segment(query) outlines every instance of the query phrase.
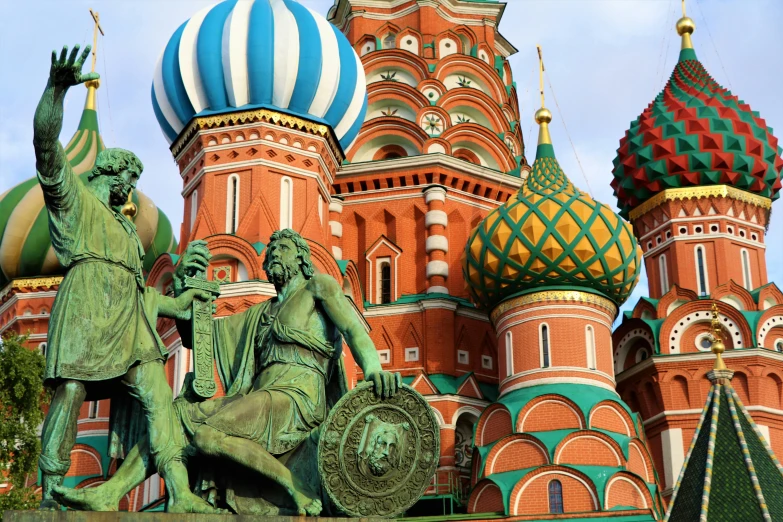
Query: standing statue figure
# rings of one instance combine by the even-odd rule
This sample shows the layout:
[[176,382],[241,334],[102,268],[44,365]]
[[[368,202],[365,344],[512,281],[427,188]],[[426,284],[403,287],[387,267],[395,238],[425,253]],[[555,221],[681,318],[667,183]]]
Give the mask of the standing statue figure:
[[69,87],[99,78],[96,73],[81,74],[82,66],[90,51],[89,45],[80,56],[77,45],[69,55],[66,46],[58,58],[53,51],[49,80],[36,110],[34,122],[34,142],[38,175],[48,213],[50,234],[57,258],[66,271],[52,309],[46,358],[45,383],[55,391],[42,430],[42,452],[38,463],[44,476],[41,509],[52,510],[61,508],[53,496],[53,489],[60,485],[70,466],[70,454],[75,442],[79,411],[84,401],[108,398],[121,383],[143,408],[148,427],[148,443],[155,467],[166,480],[169,494],[168,510],[175,512],[215,512],[213,508],[190,491],[183,456],[186,441],[172,405],[172,394],[163,367],[167,352],[155,330],[157,315],[189,320],[192,300],[205,295],[197,291],[187,292],[175,299],[163,296],[152,288],[145,288],[142,272],[143,248],[132,221],[119,211],[142,172],[142,164],[133,153],[120,149],[107,149],[100,152],[86,184],[76,177],[58,140],[62,127],[64,98]]
[[[375,395],[384,400],[395,395],[402,384],[400,375],[383,371],[375,347],[338,282],[331,276],[315,272],[307,242],[292,229],[274,231],[267,246],[263,268],[277,291],[277,296],[238,314],[213,321],[213,350],[226,396],[199,402],[181,397],[175,403],[181,421],[196,453],[210,458],[192,460],[204,465],[220,462],[210,480],[200,480],[196,489],[207,492],[214,483],[222,490],[220,502],[238,513],[271,514],[291,513],[317,515],[323,510],[316,456],[319,427],[326,419],[330,408],[346,390],[342,357],[342,337],[346,342],[368,381],[373,383]],[[149,447],[142,443],[134,448],[112,479],[99,487],[77,490],[58,488],[58,493],[64,504],[77,509],[98,510],[116,510],[121,498],[154,472],[147,464]],[[203,241],[195,241],[189,244],[175,273],[175,292],[181,291],[185,277],[205,267],[210,255]],[[185,346],[190,346],[190,325],[181,320],[178,325]]]

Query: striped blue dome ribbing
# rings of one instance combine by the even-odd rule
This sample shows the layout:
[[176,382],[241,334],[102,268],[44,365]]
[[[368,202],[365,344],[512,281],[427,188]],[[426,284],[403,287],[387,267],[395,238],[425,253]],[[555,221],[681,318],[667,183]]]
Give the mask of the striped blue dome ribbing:
[[293,0],[227,0],[201,10],[179,27],[167,44],[157,65],[152,87],[152,102],[157,119],[169,143],[173,142],[193,117],[257,108],[269,108],[330,125],[344,150],[354,141],[364,120],[367,106],[366,81],[361,61],[343,34],[323,17]]

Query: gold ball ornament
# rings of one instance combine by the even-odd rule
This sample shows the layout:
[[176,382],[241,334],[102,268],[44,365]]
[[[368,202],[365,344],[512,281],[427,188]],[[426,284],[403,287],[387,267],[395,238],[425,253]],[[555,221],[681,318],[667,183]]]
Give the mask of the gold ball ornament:
[[132,200],[132,191],[133,190],[129,191],[127,202],[122,206],[121,213],[129,219],[133,219],[137,213],[138,209],[136,205]]
[[534,116],[536,123],[540,124],[543,123],[550,123],[552,120],[552,113],[546,108],[542,107],[536,111]]
[[676,23],[676,27],[677,33],[681,36],[686,33],[691,35],[694,31],[696,26],[694,21],[689,17],[684,17],[679,19]]

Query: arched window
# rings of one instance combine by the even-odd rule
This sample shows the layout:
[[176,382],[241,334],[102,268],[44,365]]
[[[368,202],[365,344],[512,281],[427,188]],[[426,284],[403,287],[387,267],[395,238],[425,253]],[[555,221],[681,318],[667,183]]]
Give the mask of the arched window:
[[550,514],[560,514],[564,513],[563,506],[562,485],[559,480],[551,480],[548,485],[549,501],[549,510]]
[[191,194],[190,209],[190,228],[192,232],[194,226],[197,214],[198,208],[198,190],[193,190]]
[[391,277],[391,258],[387,257],[377,259],[376,264],[376,285],[375,302],[378,304],[386,304],[392,302],[392,291],[391,286],[392,282]]
[[541,367],[546,368],[550,367],[550,355],[549,336],[548,325],[542,324],[540,328],[540,340],[541,362]]
[[746,249],[741,249],[741,258],[743,274],[743,278],[744,286],[747,290],[753,290],[752,282],[750,265],[749,254]]
[[387,262],[382,265],[381,270],[381,282],[380,286],[381,294],[381,302],[385,304],[391,302],[391,265]]
[[89,404],[89,410],[88,415],[90,419],[96,419],[98,415],[98,401],[91,401]]
[[512,331],[507,331],[505,337],[505,343],[506,365],[506,372],[507,376],[511,376],[514,372],[513,367],[513,346]]
[[395,35],[390,33],[383,40],[383,49],[394,49],[395,47]]
[[233,234],[236,232],[238,224],[239,202],[239,192],[240,188],[238,175],[233,174],[228,177],[227,184],[227,193],[226,228],[226,233]]
[[596,356],[595,337],[594,330],[592,326],[588,325],[586,328],[586,339],[587,361],[588,369],[595,370],[596,368]]
[[287,177],[283,177],[281,181],[280,213],[280,229],[292,228],[293,196],[293,183],[291,178]]
[[783,340],[777,340],[775,344],[775,351],[782,353],[783,353]]
[[668,292],[669,288],[668,274],[667,267],[667,262],[665,254],[662,254],[659,258],[659,270],[660,274],[661,294],[662,295]]
[[47,347],[47,343],[45,342],[41,342],[38,347],[41,353],[45,358],[46,355]]
[[700,296],[704,296],[708,295],[708,288],[707,269],[703,245],[697,245],[695,248],[696,261],[698,290]]

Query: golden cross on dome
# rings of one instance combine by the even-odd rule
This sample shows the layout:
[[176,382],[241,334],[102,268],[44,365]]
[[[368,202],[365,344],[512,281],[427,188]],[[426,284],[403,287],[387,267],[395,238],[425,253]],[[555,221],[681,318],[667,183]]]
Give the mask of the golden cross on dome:
[[544,68],[541,45],[537,45],[537,49],[539,61],[539,84],[541,107],[535,112],[534,117],[535,121],[540,125],[538,144],[551,144],[551,139],[548,128],[548,124],[552,119],[552,114],[544,105]]
[[541,105],[542,109],[544,106],[544,72],[545,70],[543,62],[542,51],[541,46],[537,44],[537,49],[539,61],[539,85]]
[[719,317],[719,311],[716,303],[713,301],[712,308],[711,330],[710,338],[712,345],[712,352],[716,355],[715,370],[726,370],[727,368],[722,358],[722,354],[725,350],[725,348],[721,324]]
[[681,5],[682,3],[682,16],[685,17],[687,16],[686,11],[686,1],[684,0],[682,0]]
[[97,55],[98,31],[102,36],[106,36],[100,24],[100,20],[99,13],[95,12],[90,8],[89,11],[94,21],[94,32],[93,36],[92,57],[92,63],[91,72],[95,72],[96,63]]

